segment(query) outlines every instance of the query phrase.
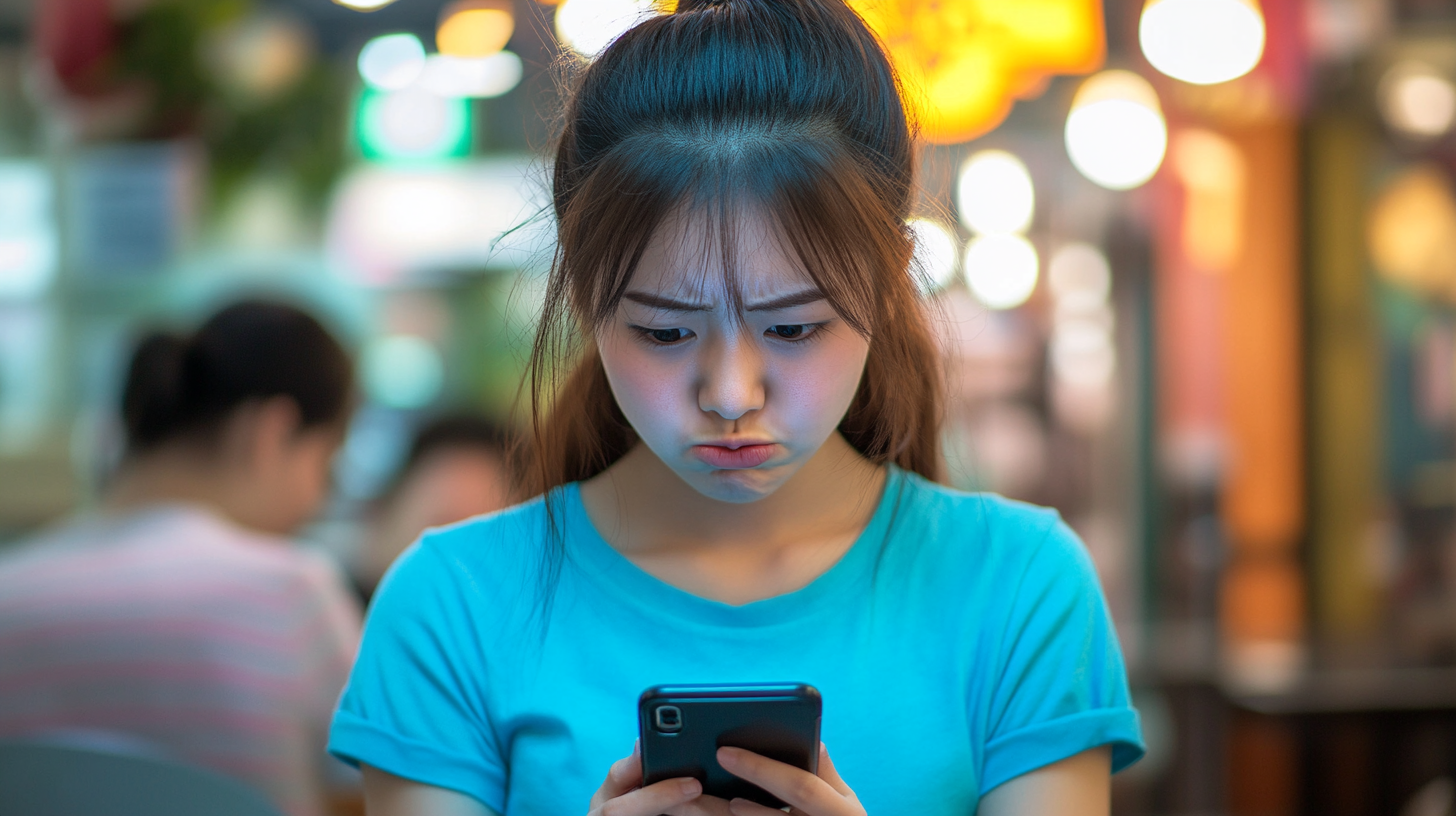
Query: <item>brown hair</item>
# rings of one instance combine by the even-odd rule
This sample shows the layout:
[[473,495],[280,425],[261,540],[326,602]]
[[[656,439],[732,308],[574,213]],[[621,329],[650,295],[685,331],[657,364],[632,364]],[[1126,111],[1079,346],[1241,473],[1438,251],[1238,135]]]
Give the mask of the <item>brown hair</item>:
[[851,445],[876,464],[890,462],[934,480],[940,476],[938,436],[942,397],[940,364],[911,267],[913,240],[905,224],[914,194],[915,146],[894,73],[877,40],[843,0],[682,0],[675,13],[646,20],[623,35],[581,73],[567,110],[554,166],[553,197],[560,239],[528,368],[533,443],[526,481],[533,495],[597,475],[628,451],[638,438],[617,406],[591,337],[613,315],[651,238],[664,222],[678,213],[705,219],[715,239],[731,298],[738,299],[733,260],[735,222],[750,208],[766,215],[840,317],[871,342],[864,375],[839,429]]

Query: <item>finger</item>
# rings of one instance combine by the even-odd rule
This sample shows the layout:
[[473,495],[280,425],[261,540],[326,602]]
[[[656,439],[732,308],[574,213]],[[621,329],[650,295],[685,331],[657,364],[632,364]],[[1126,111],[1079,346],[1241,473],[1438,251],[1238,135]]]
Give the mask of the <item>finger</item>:
[[663,781],[634,790],[604,802],[601,806],[592,810],[590,816],[658,816],[699,797],[703,791],[700,783],[695,778],[677,778]]
[[703,795],[684,804],[667,811],[667,816],[732,816],[728,801],[713,796]]
[[829,816],[844,812],[844,798],[824,780],[803,770],[739,748],[724,747],[719,749],[717,757],[721,765],[731,773],[757,785],[797,809],[820,816]]
[[635,747],[633,753],[613,763],[605,780],[592,800],[593,807],[620,796],[641,785],[642,777],[640,756]]
[[734,816],[782,816],[783,811],[758,804],[746,799],[736,798],[729,803],[730,813]]
[[821,741],[818,765],[818,776],[825,781],[840,794],[844,796],[850,796],[854,795],[852,790],[843,780],[838,773],[830,757],[827,747]]

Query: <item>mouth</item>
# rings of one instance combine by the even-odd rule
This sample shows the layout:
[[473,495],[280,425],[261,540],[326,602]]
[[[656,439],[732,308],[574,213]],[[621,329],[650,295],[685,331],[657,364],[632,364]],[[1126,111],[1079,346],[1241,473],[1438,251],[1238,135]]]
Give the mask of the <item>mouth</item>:
[[718,444],[695,445],[690,449],[693,455],[711,467],[718,469],[748,469],[760,466],[773,456],[777,446],[773,443],[764,443],[746,444],[725,442]]

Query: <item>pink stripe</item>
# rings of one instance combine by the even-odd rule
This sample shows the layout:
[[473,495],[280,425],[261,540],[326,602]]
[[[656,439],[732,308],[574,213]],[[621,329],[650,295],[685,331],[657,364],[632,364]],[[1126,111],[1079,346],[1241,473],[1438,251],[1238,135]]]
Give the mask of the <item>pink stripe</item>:
[[155,580],[146,582],[115,573],[89,581],[72,575],[64,581],[44,583],[29,581],[22,587],[0,587],[0,611],[20,612],[50,603],[59,605],[63,601],[67,609],[79,609],[142,605],[167,608],[244,602],[258,608],[277,609],[283,603],[305,597],[309,587],[295,576],[279,576],[267,589],[243,584],[237,579],[224,581],[211,576],[206,583],[184,580],[177,576],[157,576]]
[[66,712],[28,712],[0,723],[0,730],[13,734],[28,733],[63,727],[75,727],[109,729],[139,733],[161,733],[160,728],[181,728],[185,734],[197,735],[215,731],[217,736],[224,737],[230,732],[275,739],[302,724],[291,718],[261,716],[247,712],[201,708],[181,710],[175,705],[163,707],[131,706],[124,709],[82,705],[69,706]]
[[68,665],[23,668],[0,677],[0,694],[14,694],[33,689],[63,687],[78,688],[113,685],[124,680],[140,680],[154,683],[195,684],[199,691],[218,689],[235,689],[256,692],[263,696],[280,697],[298,697],[307,686],[303,677],[287,677],[249,672],[243,666],[169,663],[153,659],[146,662],[129,663],[109,662],[80,662]]
[[[139,644],[165,642],[188,637],[225,648],[232,644],[283,653],[297,653],[305,640],[298,632],[281,633],[268,629],[247,626],[222,618],[193,618],[137,616],[120,618],[113,611],[109,617],[75,615],[67,620],[52,620],[7,632],[0,625],[0,654],[13,654],[22,648],[39,644],[73,643],[83,640],[114,640],[124,637]],[[68,615],[78,610],[67,609]]]

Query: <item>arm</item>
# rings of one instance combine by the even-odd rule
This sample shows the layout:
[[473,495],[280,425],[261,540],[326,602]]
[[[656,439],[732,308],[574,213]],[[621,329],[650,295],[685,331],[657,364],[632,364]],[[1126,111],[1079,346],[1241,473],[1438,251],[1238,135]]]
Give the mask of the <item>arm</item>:
[[1012,779],[998,786],[982,797],[978,813],[982,816],[1106,816],[1110,811],[1110,786],[1111,754],[1108,747],[1104,746],[1086,751]]
[[363,764],[362,768],[367,816],[498,816],[492,810],[473,798],[464,794],[412,781]]

